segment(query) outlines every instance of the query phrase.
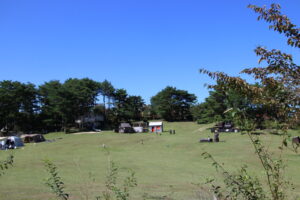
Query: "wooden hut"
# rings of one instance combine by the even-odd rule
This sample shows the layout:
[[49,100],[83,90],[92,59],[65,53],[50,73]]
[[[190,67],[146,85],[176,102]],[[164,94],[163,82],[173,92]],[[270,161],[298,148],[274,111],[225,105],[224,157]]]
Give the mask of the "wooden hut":
[[145,122],[136,122],[134,123],[133,124],[133,128],[136,133],[148,132],[148,124]]
[[122,123],[119,125],[118,132],[121,133],[134,133],[134,129],[132,127],[129,123]]

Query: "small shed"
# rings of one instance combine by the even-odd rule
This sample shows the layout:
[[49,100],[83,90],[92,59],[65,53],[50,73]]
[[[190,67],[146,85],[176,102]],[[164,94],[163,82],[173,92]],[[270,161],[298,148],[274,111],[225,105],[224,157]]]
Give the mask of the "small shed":
[[163,122],[149,122],[149,131],[155,133],[159,133],[163,132]]
[[148,126],[146,122],[136,122],[133,124],[133,128],[136,133],[148,132]]
[[132,127],[129,123],[121,123],[119,126],[119,131],[118,129],[119,133],[134,133],[134,129]]

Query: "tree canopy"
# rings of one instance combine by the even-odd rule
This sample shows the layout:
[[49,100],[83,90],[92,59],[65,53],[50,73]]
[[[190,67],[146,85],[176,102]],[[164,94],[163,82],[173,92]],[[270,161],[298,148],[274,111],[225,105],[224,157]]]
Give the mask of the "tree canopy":
[[22,129],[26,130],[31,129],[34,124],[34,115],[37,110],[37,91],[34,85],[30,83],[24,84],[26,83],[21,83],[17,81],[1,81],[0,84],[0,127],[6,129]]
[[[141,96],[134,96],[128,95],[126,89],[115,89],[109,81],[98,82],[88,78],[79,79],[75,78],[70,78],[62,83],[56,80],[48,81],[37,87],[30,83],[22,83],[15,81],[0,81],[0,129],[23,131],[26,132],[37,130],[57,131],[62,129],[66,130],[70,127],[76,127],[75,121],[81,117],[88,114],[103,115],[106,126],[114,125],[122,121],[141,120],[144,107],[144,101]],[[102,104],[100,103],[101,95],[103,100]]]
[[191,94],[184,90],[180,90],[173,87],[167,86],[166,88],[159,92],[154,96],[151,99],[151,104],[152,106],[154,111],[159,114],[162,118],[168,121],[172,121],[191,120],[192,116],[190,110],[191,107],[195,102],[197,98],[194,94]]

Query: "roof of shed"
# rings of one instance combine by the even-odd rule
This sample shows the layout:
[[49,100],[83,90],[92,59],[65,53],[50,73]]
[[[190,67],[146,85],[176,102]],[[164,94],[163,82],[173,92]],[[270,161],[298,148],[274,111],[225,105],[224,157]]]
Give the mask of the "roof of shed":
[[132,126],[128,123],[121,123],[119,127],[125,128],[126,127],[130,127]]
[[149,122],[149,126],[162,126],[163,124],[163,122]]

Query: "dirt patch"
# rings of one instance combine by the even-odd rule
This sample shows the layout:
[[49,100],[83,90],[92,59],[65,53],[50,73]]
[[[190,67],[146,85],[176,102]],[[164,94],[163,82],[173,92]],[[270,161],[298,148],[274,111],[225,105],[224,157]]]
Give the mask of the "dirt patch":
[[205,125],[198,129],[194,131],[193,132],[193,133],[202,132],[211,127],[211,124],[207,124],[209,125]]

